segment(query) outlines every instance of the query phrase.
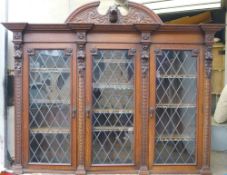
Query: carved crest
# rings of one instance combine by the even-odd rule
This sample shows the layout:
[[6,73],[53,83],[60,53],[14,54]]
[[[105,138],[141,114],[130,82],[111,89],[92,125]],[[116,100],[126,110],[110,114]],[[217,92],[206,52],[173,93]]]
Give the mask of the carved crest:
[[66,23],[84,23],[105,24],[112,24],[110,23],[123,24],[161,24],[162,22],[158,15],[157,16],[154,12],[140,4],[130,2],[129,5],[129,11],[127,15],[123,16],[116,7],[111,7],[107,14],[103,15],[99,14],[97,8],[99,4],[99,2],[95,2],[86,5],[76,10],[70,15],[66,21]]

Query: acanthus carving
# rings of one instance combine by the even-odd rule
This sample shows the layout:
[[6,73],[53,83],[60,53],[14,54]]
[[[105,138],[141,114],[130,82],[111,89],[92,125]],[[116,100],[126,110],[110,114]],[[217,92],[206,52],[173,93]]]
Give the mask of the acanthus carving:
[[211,78],[212,68],[212,60],[213,62],[212,53],[212,46],[208,45],[206,46],[205,47],[205,65],[206,75],[209,80]]
[[[121,15],[121,13],[117,13],[118,15],[117,19],[114,18],[115,23],[120,24],[140,24],[142,23],[147,24],[156,23],[160,23],[151,18],[149,14],[144,11],[137,9],[133,7],[130,7],[129,10],[128,14],[125,16]],[[94,8],[89,8],[86,10],[82,12],[77,16],[75,18],[69,19],[70,22],[77,23],[86,23],[105,24],[110,24],[111,22],[111,18],[110,20],[111,15],[110,14],[110,9],[106,15],[102,15],[97,11],[97,7],[92,7]]]

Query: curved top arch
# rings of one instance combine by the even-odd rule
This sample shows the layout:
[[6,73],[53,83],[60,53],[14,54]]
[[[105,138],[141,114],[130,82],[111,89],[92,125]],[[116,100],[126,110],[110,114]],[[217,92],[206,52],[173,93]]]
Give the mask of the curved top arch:
[[[124,16],[118,11],[118,19],[115,24],[161,24],[163,23],[159,16],[153,12],[153,11],[146,7],[140,4],[132,2],[128,2],[129,8],[129,13],[125,16]],[[109,21],[110,16],[109,18],[110,11],[109,10],[107,14],[103,15],[100,14],[97,9],[100,3],[101,2],[92,2],[80,7],[71,13],[65,22],[66,23],[83,23],[104,24],[114,24]]]

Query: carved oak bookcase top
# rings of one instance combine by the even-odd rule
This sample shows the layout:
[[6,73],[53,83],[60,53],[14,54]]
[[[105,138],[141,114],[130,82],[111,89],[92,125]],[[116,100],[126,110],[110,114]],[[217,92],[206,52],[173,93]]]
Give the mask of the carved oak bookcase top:
[[100,15],[97,9],[99,2],[93,2],[85,5],[77,9],[69,16],[64,24],[2,23],[6,28],[13,32],[15,76],[15,161],[12,167],[16,174],[29,173],[76,174],[171,174],[195,174],[210,175],[210,84],[212,59],[211,50],[214,34],[224,26],[217,24],[183,25],[172,25],[164,24],[154,12],[140,4],[129,2],[128,14],[122,15],[117,5],[111,6],[106,14]]

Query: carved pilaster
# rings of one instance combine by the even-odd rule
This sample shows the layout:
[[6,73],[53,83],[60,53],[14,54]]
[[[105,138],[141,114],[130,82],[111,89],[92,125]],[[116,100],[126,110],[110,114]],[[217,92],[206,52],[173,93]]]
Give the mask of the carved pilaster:
[[78,122],[78,166],[76,172],[77,175],[85,175],[86,173],[84,165],[85,161],[85,58],[86,60],[85,51],[86,33],[84,32],[78,32],[77,35],[78,40],[77,47],[77,56],[78,74],[79,72],[78,79]]
[[22,148],[22,105],[21,105],[23,101],[22,96],[22,69],[23,65],[22,52],[22,32],[15,32],[13,33],[14,53],[14,66],[15,76],[14,85],[15,111],[15,161],[13,167],[14,173],[17,174],[21,174],[22,172],[22,154],[21,156]]
[[201,170],[201,174],[204,175],[210,175],[212,174],[210,168],[210,154],[211,148],[210,150],[211,140],[211,133],[210,135],[211,129],[211,125],[210,127],[211,119],[211,82],[212,64],[213,59],[212,56],[212,46],[213,42],[214,34],[213,32],[205,31],[205,36],[204,40],[205,46],[204,45],[205,67],[205,75],[204,80],[205,78],[205,83],[204,106],[204,116],[203,139],[203,165]]
[[148,100],[149,94],[149,69],[150,49],[150,42],[149,44],[150,37],[150,33],[142,33],[141,36],[142,49],[141,52],[141,62],[142,82],[142,129],[141,133],[142,139],[141,137],[142,142],[141,151],[142,149],[141,156],[141,165],[139,173],[141,175],[148,175],[149,173],[147,165],[148,153],[148,107],[149,109],[148,104],[149,98]]

